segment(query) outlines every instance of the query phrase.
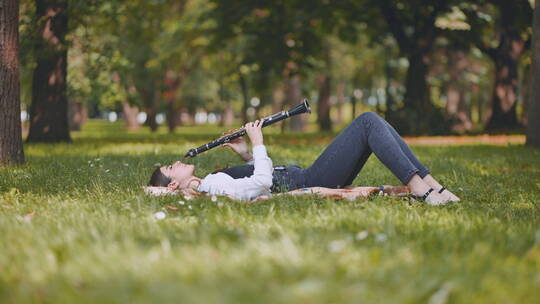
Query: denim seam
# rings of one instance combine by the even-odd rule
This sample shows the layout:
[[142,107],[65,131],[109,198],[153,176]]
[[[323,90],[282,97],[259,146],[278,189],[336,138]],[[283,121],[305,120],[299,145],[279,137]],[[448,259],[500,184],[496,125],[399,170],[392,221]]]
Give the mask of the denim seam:
[[429,174],[430,174],[430,173],[429,169],[426,168],[422,168],[424,169],[418,171],[418,175],[422,178],[423,178]]

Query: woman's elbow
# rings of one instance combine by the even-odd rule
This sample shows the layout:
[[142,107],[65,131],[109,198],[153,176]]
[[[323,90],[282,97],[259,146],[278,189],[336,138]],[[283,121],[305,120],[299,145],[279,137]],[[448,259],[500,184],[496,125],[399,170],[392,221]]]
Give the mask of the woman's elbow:
[[271,188],[273,184],[272,180],[272,176],[255,176],[254,180],[256,184],[262,188],[269,189]]

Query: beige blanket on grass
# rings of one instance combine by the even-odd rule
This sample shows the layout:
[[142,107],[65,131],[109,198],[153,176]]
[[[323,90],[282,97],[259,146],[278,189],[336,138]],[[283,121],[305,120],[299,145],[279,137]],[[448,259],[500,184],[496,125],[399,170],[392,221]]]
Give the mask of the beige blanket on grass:
[[[361,198],[366,198],[375,195],[402,197],[407,196],[410,192],[407,186],[394,186],[384,185],[386,186],[372,187],[348,187],[340,189],[327,188],[323,187],[313,187],[297,189],[292,191],[281,193],[273,194],[273,196],[285,195],[306,195],[324,197],[328,197],[338,199],[355,200]],[[164,187],[158,187],[146,186],[144,189],[145,193],[155,196],[168,195],[182,195],[181,192]],[[254,200],[257,201],[271,198],[272,196],[260,196]]]

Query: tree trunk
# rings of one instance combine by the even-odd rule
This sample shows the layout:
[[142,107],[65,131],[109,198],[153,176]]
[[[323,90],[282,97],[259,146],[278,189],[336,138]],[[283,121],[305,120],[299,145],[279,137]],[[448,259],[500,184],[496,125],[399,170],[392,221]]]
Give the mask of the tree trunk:
[[447,95],[446,112],[454,121],[452,127],[452,131],[457,132],[462,132],[470,130],[472,127],[472,122],[470,118],[466,101],[466,96],[464,86],[459,82],[468,65],[468,61],[464,52],[460,50],[450,50],[448,54],[449,61],[448,62],[448,67],[450,78],[450,82],[447,88]]
[[227,127],[231,127],[234,122],[234,114],[231,103],[230,102],[226,102],[226,105],[222,115],[221,125]]
[[167,112],[166,111],[167,124],[169,132],[172,134],[177,126],[181,125],[180,106],[177,97],[177,91],[181,86],[183,82],[183,75],[178,76],[171,70],[167,70],[165,74],[164,84],[165,88],[163,95],[165,101]]
[[[530,86],[532,83],[531,78],[532,74],[530,70],[530,66],[529,66],[524,70],[524,75],[527,75],[525,80],[524,80],[522,84],[521,94],[522,102],[523,100],[521,113],[519,116],[519,120],[521,124],[525,127],[529,126],[528,125],[528,114],[529,104]],[[531,53],[531,61],[533,55]]]
[[331,77],[326,74],[321,74],[318,79],[319,91],[319,95],[317,113],[317,123],[318,121],[320,131],[331,131],[332,127],[330,113],[331,103],[330,105],[331,85]]
[[156,119],[157,111],[156,107],[157,108],[155,104],[151,105],[147,105],[145,108],[145,112],[147,113],[147,119],[145,123],[145,125],[146,125],[150,128],[151,132],[153,132],[157,131],[158,127],[157,121]]
[[143,99],[144,109],[147,114],[147,118],[144,124],[149,127],[152,132],[156,132],[159,127],[156,118],[157,113],[158,115],[158,105],[156,102],[156,95],[154,91],[154,87],[151,85],[148,87],[142,87],[138,89]]
[[[222,112],[221,118],[219,122],[220,127],[221,126],[230,127],[234,122],[234,113],[231,102],[228,97],[228,94],[226,94],[226,90],[224,84],[223,86],[223,82],[224,76],[222,75],[218,78],[219,92],[220,102],[225,104],[225,106]],[[220,58],[223,59],[223,54],[220,54]]]
[[32,103],[30,109],[30,129],[27,142],[71,142],[68,123],[68,105],[66,93],[67,85],[66,81],[67,73],[67,49],[65,38],[68,28],[67,1],[54,1],[36,1],[36,15],[39,21],[38,30],[39,41],[36,46],[37,65],[34,71],[32,85]]
[[515,1],[502,1],[500,8],[501,15],[500,20],[501,27],[500,32],[500,43],[496,49],[491,48],[486,51],[495,64],[495,82],[492,94],[491,107],[491,115],[486,126],[486,130],[505,130],[515,128],[520,126],[516,112],[517,98],[518,74],[518,66],[520,57],[524,53],[526,45],[519,32],[514,29],[516,15],[517,5]]
[[167,103],[167,110],[166,115],[168,131],[171,133],[174,133],[175,129],[182,124],[181,118],[181,114],[177,104],[176,104],[174,100],[172,101],[166,101]]
[[[290,109],[295,106],[301,101],[300,77],[298,74],[294,74],[289,76],[287,82],[286,99]],[[287,120],[290,120],[289,129],[292,131],[304,131],[306,126],[306,115],[296,115]]]
[[526,144],[530,146],[540,147],[540,1],[535,1],[533,23],[532,54],[532,62],[529,87],[529,102],[527,139]]
[[[491,116],[486,126],[486,130],[494,130],[509,129],[519,127],[516,112],[517,90],[517,62],[505,61],[507,62],[496,62],[496,74],[495,83],[492,95],[491,108]],[[512,79],[515,76],[510,76],[510,74],[516,72],[516,78]]]
[[340,125],[343,123],[344,119],[344,114],[345,94],[345,82],[342,80],[340,80],[337,85],[336,92],[337,102],[336,107],[337,113],[337,117],[335,123],[335,124]]
[[408,57],[409,65],[407,70],[405,84],[406,90],[404,98],[405,107],[420,113],[425,113],[430,111],[432,107],[429,94],[427,80],[426,78],[428,73],[427,54],[416,52]]
[[495,82],[492,94],[491,109],[491,116],[486,126],[486,130],[504,130],[519,127],[516,111],[517,99],[517,87],[518,83],[517,79],[518,75],[518,64],[517,60],[503,54],[499,54],[495,60],[496,73],[495,78]]
[[387,120],[394,126],[399,129],[401,134],[412,135],[418,135],[438,133],[444,133],[447,129],[442,112],[435,108],[431,102],[429,89],[427,81],[428,67],[428,51],[427,49],[422,52],[416,51],[407,57],[409,61],[409,66],[407,70],[405,83],[406,89],[403,109],[386,111],[385,115]]
[[122,106],[124,122],[125,122],[126,129],[130,131],[136,131],[140,129],[140,124],[137,119],[137,115],[139,114],[139,109],[135,106],[131,106],[127,101],[123,101]]
[[242,72],[239,72],[239,79],[241,90],[243,100],[241,117],[244,125],[248,122],[247,110],[249,106],[248,86],[247,81],[244,76]]
[[85,106],[81,102],[73,101],[68,101],[68,117],[69,129],[72,131],[80,131],[83,124],[87,121],[88,117],[88,112]]
[[18,0],[3,0],[0,4],[0,110],[0,166],[11,164],[19,164],[24,162],[24,154],[22,142],[22,137],[20,111],[20,93],[19,70],[18,47],[18,33],[19,5]]
[[[356,96],[353,91],[353,94],[351,94],[351,102],[352,106],[351,113],[351,121],[355,119],[356,118],[357,106],[358,101]],[[356,89],[354,90],[358,90],[360,89]]]

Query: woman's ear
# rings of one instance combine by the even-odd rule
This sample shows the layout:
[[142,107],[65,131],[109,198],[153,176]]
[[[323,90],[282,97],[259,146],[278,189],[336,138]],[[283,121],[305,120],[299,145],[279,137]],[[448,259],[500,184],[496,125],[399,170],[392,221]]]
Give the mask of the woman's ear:
[[170,182],[167,186],[170,190],[177,190],[179,187],[180,186],[178,182],[174,180]]

